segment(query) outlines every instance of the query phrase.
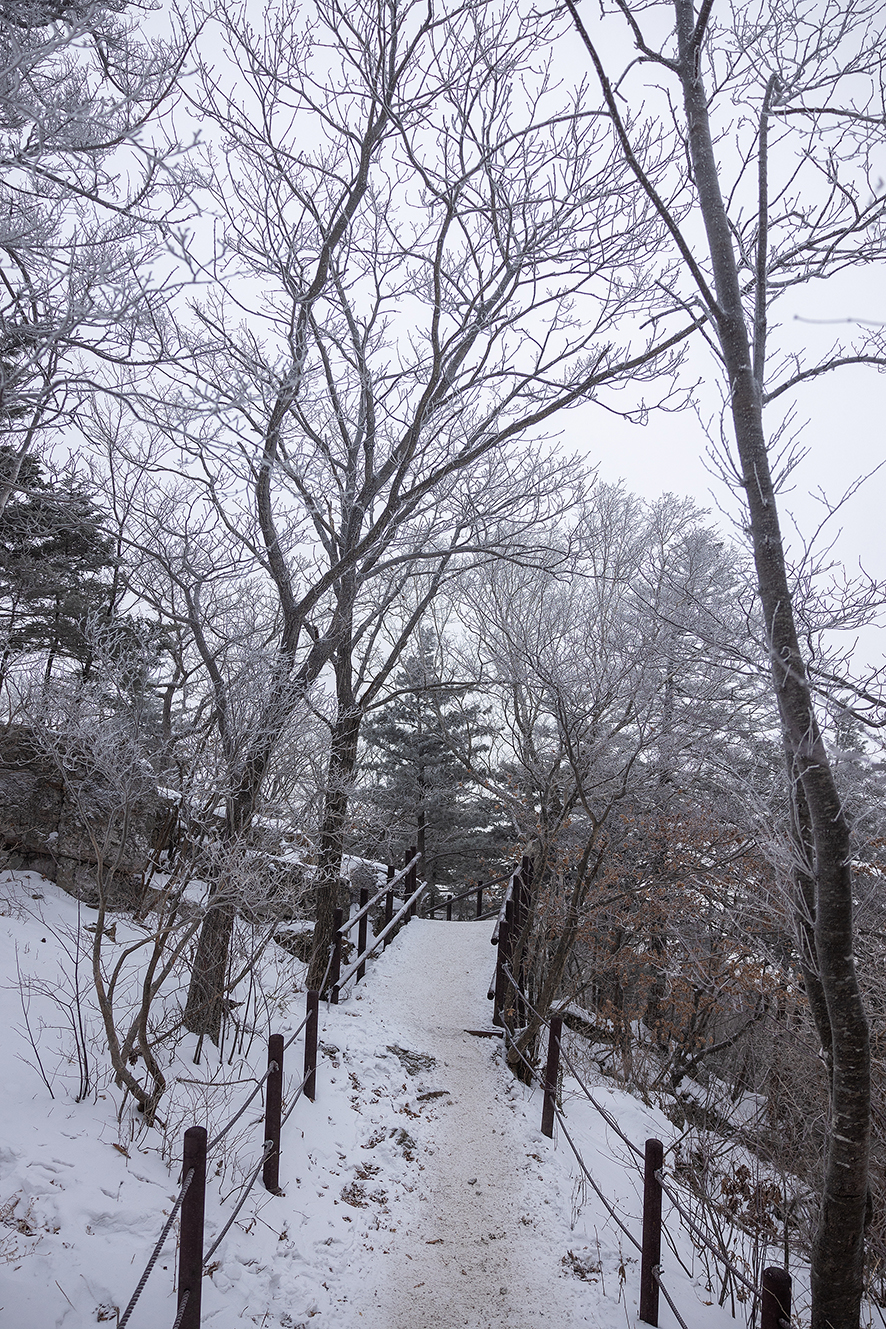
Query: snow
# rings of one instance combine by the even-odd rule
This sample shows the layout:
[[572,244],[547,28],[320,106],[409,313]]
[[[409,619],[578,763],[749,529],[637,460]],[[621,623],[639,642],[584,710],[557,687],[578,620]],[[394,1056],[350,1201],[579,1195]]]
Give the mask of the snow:
[[[204,1278],[202,1324],[224,1329],[241,1324],[300,1329],[534,1329],[621,1328],[637,1321],[639,1255],[589,1188],[562,1136],[551,1142],[540,1133],[541,1095],[517,1083],[503,1062],[500,1040],[466,1032],[491,1029],[487,990],[494,961],[490,923],[412,921],[337,1008],[321,1006],[321,1051],[316,1102],[300,1099],[284,1129],[280,1167],[282,1196],[271,1196],[256,1184]],[[181,1136],[189,1124],[206,1124],[211,1136],[238,1109],[267,1064],[266,1045],[257,1037],[230,1063],[213,1052],[195,1067],[192,1035],[166,1047],[169,1091],[160,1108],[165,1125],[147,1130],[104,1066],[85,962],[79,977],[93,1083],[84,1101],[75,1102],[80,1082],[69,1018],[72,940],[91,912],[34,873],[0,875],[0,957],[7,980],[0,993],[3,1029],[0,1110],[0,1325],[11,1329],[115,1323],[128,1301],[178,1192]],[[563,1097],[569,1129],[598,1185],[638,1236],[642,1179],[627,1148],[567,1077]],[[230,1216],[242,1183],[261,1157],[260,1098],[209,1158],[206,1250]],[[678,1260],[665,1248],[666,1283],[689,1329],[736,1323],[706,1287],[703,1265],[673,1215],[667,1221]],[[302,966],[273,946],[265,963],[272,1033],[296,1030],[303,1017]],[[674,1141],[675,1129],[660,1111],[599,1078],[592,1090],[630,1139]],[[128,1323],[134,1329],[172,1324],[175,1314],[175,1228]],[[287,1103],[302,1077],[302,1037],[286,1052]],[[134,921],[119,915],[115,938],[121,947],[141,935]],[[25,1023],[25,1009],[53,1097],[49,1096]],[[677,1323],[663,1302],[659,1323],[666,1329]]]

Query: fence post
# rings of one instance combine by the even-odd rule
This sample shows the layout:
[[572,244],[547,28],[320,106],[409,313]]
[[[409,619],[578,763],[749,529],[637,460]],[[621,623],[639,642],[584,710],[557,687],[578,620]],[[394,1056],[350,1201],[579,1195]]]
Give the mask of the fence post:
[[509,984],[505,971],[505,967],[510,957],[510,947],[512,926],[510,917],[506,916],[501,922],[499,929],[495,984],[495,991],[492,1024],[497,1027],[505,1027],[504,1012],[509,989]]
[[446,921],[452,921],[452,899],[450,895],[446,902]]
[[482,880],[477,884],[476,905],[476,918],[480,918],[483,911],[482,905],[483,901],[483,890],[484,888]]
[[554,1118],[559,1064],[560,1040],[562,1028],[562,1017],[552,1016],[550,1022],[549,1038],[546,1064],[544,1076],[544,1091],[541,1132],[549,1138],[553,1137]]
[[[358,956],[365,953],[367,942],[367,929],[368,919],[365,913],[358,923]],[[359,907],[362,908],[368,902],[369,896],[368,888],[362,887],[359,893]],[[365,976],[365,959],[359,966],[356,973],[356,981],[361,981]]]
[[193,1168],[193,1176],[183,1199],[181,1208],[178,1274],[178,1307],[187,1293],[187,1299],[179,1324],[179,1329],[200,1329],[201,1308],[207,1132],[204,1127],[192,1126],[185,1131],[183,1153],[183,1179]]
[[784,1329],[785,1325],[790,1326],[791,1304],[791,1288],[792,1280],[790,1274],[782,1268],[772,1266],[763,1270],[762,1279],[761,1317],[760,1323],[761,1329]]
[[343,939],[341,930],[343,922],[343,908],[336,908],[334,912],[334,936],[333,955],[329,980],[331,991],[331,1004],[338,1004],[339,998],[338,984],[341,970],[342,948]]
[[[390,923],[393,917],[393,889],[389,888],[385,901],[385,917],[384,921],[385,927]],[[395,870],[392,864],[387,866],[387,878],[389,882],[395,876]],[[390,936],[386,936],[383,945],[383,950],[387,948],[390,940]]]
[[[414,863],[407,873],[406,882],[406,890],[407,898],[413,894],[417,888],[417,865]],[[408,912],[407,921],[415,917],[417,910],[417,906],[414,901]],[[407,860],[413,858],[417,851],[417,847],[412,847],[408,852]]]
[[320,993],[316,990],[307,990],[307,1022],[305,1028],[304,1072],[305,1082],[304,1094],[311,1101],[315,1101],[318,1034],[319,1001]]
[[[269,1142],[272,1147],[265,1158],[262,1171],[262,1178],[265,1189],[275,1194],[280,1194],[279,1181],[279,1160],[282,1105],[284,1039],[281,1034],[269,1036],[268,1045],[268,1064],[269,1072],[265,1085],[265,1120],[264,1143],[266,1148]],[[271,1070],[272,1065],[276,1066],[276,1070]]]
[[649,1325],[658,1326],[659,1288],[656,1276],[661,1261],[661,1226],[662,1192],[660,1183],[656,1175],[663,1166],[663,1143],[656,1139],[648,1139],[645,1144],[644,1188],[639,1318]]

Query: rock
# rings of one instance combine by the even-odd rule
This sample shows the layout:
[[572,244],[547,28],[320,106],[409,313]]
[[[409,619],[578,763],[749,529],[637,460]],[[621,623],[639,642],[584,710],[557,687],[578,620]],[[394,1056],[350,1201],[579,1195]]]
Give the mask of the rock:
[[33,731],[23,726],[11,726],[0,733],[0,859],[8,866],[32,869],[55,881],[63,890],[96,907],[103,887],[107,906],[117,908],[137,908],[143,880],[159,832],[168,817],[169,807],[146,776],[123,807],[120,795],[100,773],[74,760],[57,761],[44,749]]

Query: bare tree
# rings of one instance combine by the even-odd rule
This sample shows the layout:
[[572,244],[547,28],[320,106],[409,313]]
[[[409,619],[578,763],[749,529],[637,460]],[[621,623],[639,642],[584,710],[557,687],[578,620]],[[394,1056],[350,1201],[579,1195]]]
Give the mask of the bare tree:
[[[850,830],[816,712],[809,672],[799,640],[790,574],[778,514],[778,474],[770,455],[779,430],[764,426],[764,407],[802,382],[846,363],[885,363],[880,335],[868,336],[812,365],[786,354],[771,367],[770,307],[786,290],[880,258],[886,204],[873,159],[884,133],[882,13],[859,0],[846,5],[773,2],[750,13],[730,9],[719,26],[714,1],[672,0],[656,7],[617,0],[613,10],[624,20],[643,64],[676,88],[681,103],[672,140],[674,159],[687,165],[666,193],[650,175],[649,157],[622,111],[623,84],[608,73],[599,47],[569,0],[567,5],[586,47],[638,195],[654,207],[668,231],[674,261],[669,277],[675,311],[697,310],[720,372],[736,452],[730,474],[745,503],[773,686],[777,700],[792,802],[794,910],[805,985],[830,1073],[830,1115],[819,1228],[813,1252],[813,1329],[848,1329],[858,1324],[862,1294],[870,1128],[869,1034],[855,971]],[[653,29],[656,9],[670,17],[671,32],[662,45]],[[736,144],[733,156],[720,141],[727,134]]]
[[[486,461],[522,437],[536,436],[555,413],[643,371],[648,356],[673,354],[693,322],[659,342],[612,343],[615,320],[650,306],[637,280],[655,253],[659,225],[649,207],[622,212],[624,165],[612,163],[608,123],[576,102],[563,106],[532,62],[547,24],[470,4],[440,16],[412,0],[385,9],[319,0],[308,23],[284,6],[270,8],[258,33],[233,6],[213,9],[205,31],[217,35],[215,66],[203,66],[199,105],[222,150],[207,165],[206,205],[218,215],[206,294],[194,302],[191,319],[164,326],[157,358],[176,358],[175,376],[143,383],[128,401],[177,450],[190,488],[186,509],[177,513],[191,561],[211,563],[200,547],[227,540],[230,564],[252,560],[256,604],[273,605],[273,635],[265,638],[268,680],[249,744],[239,747],[227,801],[228,835],[235,839],[248,826],[286,716],[350,639],[359,597],[407,565],[434,567],[476,544],[477,523],[497,524],[497,508],[472,518],[474,534],[461,527],[459,487],[484,494]],[[209,921],[198,954],[189,1020],[194,1028],[218,1028],[213,986],[230,920]],[[223,717],[233,700],[206,657],[217,717]]]
[[89,390],[96,363],[137,359],[146,353],[142,336],[166,298],[163,274],[151,270],[166,248],[166,234],[186,217],[187,183],[179,146],[163,119],[174,101],[189,43],[177,13],[168,40],[140,36],[134,19],[117,4],[35,1],[0,8],[0,190],[3,202],[0,229],[0,428],[15,445],[15,463],[0,478],[0,514],[4,510],[18,478],[21,461],[43,430],[69,422]]
[[[759,665],[747,634],[745,573],[734,552],[706,526],[692,505],[669,496],[649,507],[618,489],[600,485],[593,490],[572,530],[561,530],[559,550],[552,550],[546,577],[504,563],[469,581],[459,611],[467,636],[462,675],[482,678],[484,693],[494,698],[502,735],[487,765],[472,763],[472,770],[511,812],[517,837],[535,858],[535,881],[544,899],[522,940],[537,1009],[544,1010],[560,997],[563,980],[588,921],[588,912],[626,898],[636,900],[657,870],[647,851],[656,840],[650,829],[688,811],[697,789],[729,791],[738,754],[760,713]],[[539,1024],[532,1016],[517,1038],[514,1059],[534,1056]],[[660,950],[663,969],[669,927],[665,910],[652,947]],[[627,883],[631,854],[639,872]]]

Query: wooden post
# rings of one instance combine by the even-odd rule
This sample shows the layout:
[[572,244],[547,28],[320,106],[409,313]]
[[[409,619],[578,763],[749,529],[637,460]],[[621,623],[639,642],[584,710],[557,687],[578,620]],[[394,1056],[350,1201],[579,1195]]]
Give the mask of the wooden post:
[[272,1146],[264,1161],[262,1175],[264,1185],[267,1191],[280,1195],[279,1178],[280,1136],[281,1130],[283,1073],[284,1040],[282,1035],[277,1034],[269,1036],[268,1049],[268,1069],[275,1065],[276,1069],[270,1071],[265,1084],[265,1130],[264,1137],[265,1147],[269,1141]]
[[505,966],[510,958],[510,948],[512,924],[508,916],[500,923],[497,955],[494,1002],[492,1023],[497,1027],[505,1027],[504,1011],[510,988],[510,984],[505,972]]
[[[407,898],[413,894],[417,888],[417,865],[414,863],[407,873],[406,882],[406,890]],[[416,903],[414,901],[407,914],[407,921],[411,920],[416,915],[417,909]],[[417,847],[412,847],[408,852],[407,860],[413,858],[417,851]]]
[[644,1189],[639,1318],[649,1325],[658,1326],[659,1288],[655,1273],[660,1266],[661,1254],[661,1226],[662,1192],[656,1173],[661,1170],[663,1163],[663,1143],[656,1139],[648,1139],[645,1144]]
[[483,892],[484,888],[482,880],[477,884],[476,905],[476,918],[480,918],[483,911]]
[[[365,913],[358,923],[358,955],[362,955],[366,952],[367,938],[367,929],[368,919]],[[359,893],[359,905],[361,909],[367,904],[369,897],[368,888],[362,887]],[[356,981],[361,981],[365,976],[365,960],[360,963],[356,973]]]
[[343,908],[336,908],[334,912],[334,925],[335,933],[334,937],[333,956],[329,980],[331,989],[331,1004],[338,1004],[339,998],[338,984],[341,971],[342,947],[343,941],[341,929],[343,922]]
[[[385,916],[384,923],[385,927],[390,923],[393,917],[393,889],[388,889],[385,900]],[[392,864],[387,866],[387,878],[389,882],[395,874],[395,870]],[[387,948],[390,940],[390,936],[386,936],[383,945],[383,950]]]
[[178,1274],[178,1304],[180,1308],[185,1292],[187,1299],[178,1329],[200,1329],[201,1308],[207,1133],[206,1128],[195,1126],[186,1130],[184,1137],[183,1160],[183,1179],[193,1168],[193,1175],[181,1205]]
[[768,1267],[763,1270],[762,1281],[761,1316],[760,1325],[761,1329],[784,1329],[790,1326],[791,1304],[791,1291],[792,1279],[787,1271],[779,1267]]
[[452,897],[450,896],[446,902],[446,921],[451,922],[452,920]]
[[307,990],[307,1022],[305,1028],[304,1072],[305,1080],[304,1094],[311,1101],[315,1101],[318,1036],[319,1003],[320,993],[316,990]]
[[560,1042],[562,1027],[562,1017],[552,1016],[550,1022],[549,1040],[544,1078],[544,1094],[541,1127],[541,1132],[549,1138],[553,1137],[556,1098],[559,1062]]

